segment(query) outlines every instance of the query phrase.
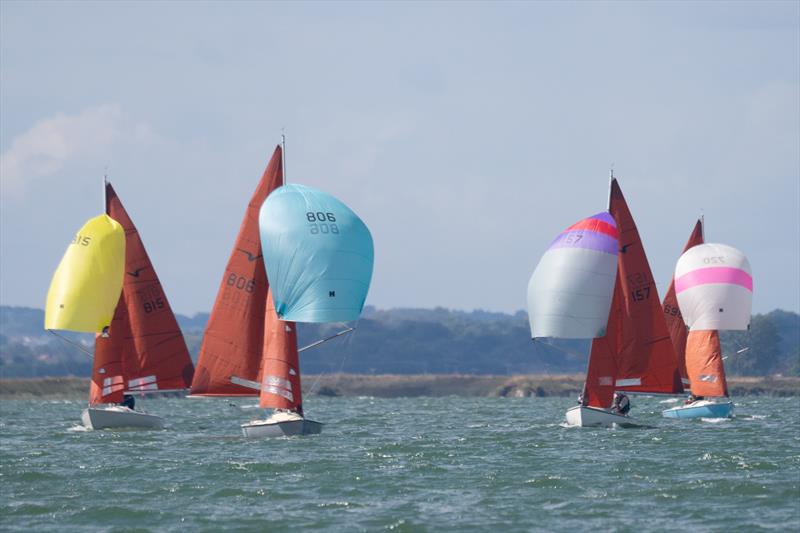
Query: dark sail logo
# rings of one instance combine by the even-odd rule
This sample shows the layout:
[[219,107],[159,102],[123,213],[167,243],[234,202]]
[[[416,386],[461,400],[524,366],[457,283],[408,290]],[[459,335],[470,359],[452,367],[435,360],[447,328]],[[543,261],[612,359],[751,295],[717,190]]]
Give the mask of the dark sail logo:
[[132,276],[138,278],[140,273],[144,270],[148,268],[147,266],[135,270],[134,272],[128,272],[126,273]]
[[256,256],[253,256],[250,252],[243,249],[237,248],[237,251],[239,251],[247,255],[249,263],[250,262],[254,261],[257,259],[262,257],[262,255],[260,254]]

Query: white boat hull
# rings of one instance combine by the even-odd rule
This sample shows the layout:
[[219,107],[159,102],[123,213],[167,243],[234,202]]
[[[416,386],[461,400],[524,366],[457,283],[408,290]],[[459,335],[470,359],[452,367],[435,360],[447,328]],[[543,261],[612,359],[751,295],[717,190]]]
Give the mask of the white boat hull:
[[566,411],[566,422],[568,426],[591,427],[612,427],[616,426],[623,427],[636,427],[640,425],[637,420],[627,416],[611,412],[604,409],[586,406],[576,406]]
[[85,427],[96,430],[103,429],[129,428],[146,429],[164,429],[164,419],[158,416],[137,411],[132,410],[126,407],[116,406],[107,406],[105,407],[91,407],[84,410],[82,414],[82,421]]
[[241,425],[244,436],[248,438],[262,438],[292,436],[319,434],[322,429],[322,424],[318,422],[302,418],[290,420],[274,420],[270,419],[250,422]]

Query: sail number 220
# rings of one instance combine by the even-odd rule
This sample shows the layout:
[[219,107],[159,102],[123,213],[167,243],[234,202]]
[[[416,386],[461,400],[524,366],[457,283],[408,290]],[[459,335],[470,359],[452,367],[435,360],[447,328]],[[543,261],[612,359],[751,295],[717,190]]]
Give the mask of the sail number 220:
[[309,224],[309,230],[312,235],[319,234],[339,234],[339,229],[336,223],[336,218],[334,214],[330,212],[307,212],[306,217]]

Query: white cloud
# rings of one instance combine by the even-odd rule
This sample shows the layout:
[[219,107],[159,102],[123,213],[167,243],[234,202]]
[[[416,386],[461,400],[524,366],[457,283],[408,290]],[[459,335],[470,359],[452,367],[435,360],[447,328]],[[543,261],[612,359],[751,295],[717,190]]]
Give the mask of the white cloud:
[[[76,114],[59,113],[52,117],[38,121],[28,130],[15,138],[8,149],[0,155],[0,179],[5,193],[22,194],[27,183],[35,179],[52,175],[57,173],[72,160],[101,157],[107,158],[113,144],[119,140],[125,128],[123,124],[124,114],[120,106],[115,104],[107,104],[87,108]],[[149,130],[146,125],[138,124],[131,128],[133,139],[149,136]]]

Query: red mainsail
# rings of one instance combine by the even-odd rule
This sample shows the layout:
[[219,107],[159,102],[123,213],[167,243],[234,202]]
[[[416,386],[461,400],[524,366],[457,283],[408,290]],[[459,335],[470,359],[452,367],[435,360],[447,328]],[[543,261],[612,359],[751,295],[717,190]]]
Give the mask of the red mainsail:
[[288,409],[297,411],[302,414],[302,395],[296,327],[294,322],[281,321],[277,316],[270,291],[268,295],[266,316],[265,323],[263,365],[261,382],[260,407],[265,408]]
[[191,395],[218,396],[258,396],[258,390],[231,383],[231,377],[259,383],[265,337],[266,302],[269,288],[262,255],[258,218],[261,205],[270,193],[283,184],[282,149],[277,146],[249,203],[237,238],[222,279],[215,303],[204,334],[191,391]]
[[125,270],[122,293],[106,338],[98,335],[96,339],[90,396],[90,404],[121,402],[124,391],[141,391],[168,390],[188,388],[191,382],[194,369],[184,338],[138,232],[111,184],[106,184],[106,213],[123,227],[126,235]]
[[621,342],[621,331],[620,322],[623,316],[623,311],[620,291],[616,289],[620,286],[620,279],[618,270],[605,335],[592,341],[583,400],[586,405],[603,408],[611,406],[615,389],[615,378],[617,374],[616,351]]
[[716,330],[691,330],[688,335],[686,350],[686,361],[692,394],[696,396],[728,396],[727,385],[721,353],[719,335]]
[[[678,365],[683,385],[688,387],[689,383],[686,362],[686,349],[688,330],[686,326],[678,304],[673,277],[663,301],[663,308],[668,330],[669,330],[678,361]],[[691,248],[703,243],[704,240],[701,220],[698,220],[683,250],[684,253]]]
[[606,336],[593,340],[586,386],[584,394],[590,405],[598,407],[610,407],[614,390],[649,393],[664,393],[677,394],[683,391],[677,366],[677,359],[666,324],[654,281],[636,226],[617,181],[612,178],[610,195],[609,210],[616,222],[619,236],[618,270]]

